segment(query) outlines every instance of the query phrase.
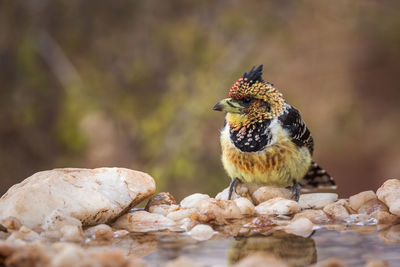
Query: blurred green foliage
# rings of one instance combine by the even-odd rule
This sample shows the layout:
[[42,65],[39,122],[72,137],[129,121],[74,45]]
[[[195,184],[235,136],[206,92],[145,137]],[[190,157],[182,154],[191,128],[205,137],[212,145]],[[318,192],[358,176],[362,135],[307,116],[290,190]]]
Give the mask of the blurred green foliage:
[[275,84],[292,104],[300,109],[316,140],[316,157],[337,180],[344,195],[375,187],[384,180],[399,173],[399,133],[400,37],[400,5],[398,1],[255,1],[154,1],[97,1],[59,0],[18,1],[0,1],[0,174],[3,193],[11,185],[38,171],[58,167],[83,167],[120,166],[149,172],[156,180],[158,191],[170,191],[179,198],[193,192],[216,193],[229,184],[220,162],[219,131],[223,125],[223,114],[211,111],[211,107],[226,94],[231,84],[253,65],[264,63],[264,77]]

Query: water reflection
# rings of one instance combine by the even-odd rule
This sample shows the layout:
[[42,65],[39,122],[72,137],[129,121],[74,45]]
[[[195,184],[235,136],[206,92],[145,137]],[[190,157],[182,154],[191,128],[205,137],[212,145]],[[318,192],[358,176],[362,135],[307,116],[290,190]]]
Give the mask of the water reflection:
[[286,233],[281,231],[277,231],[267,236],[259,235],[255,236],[238,238],[232,242],[228,251],[228,263],[233,264],[245,257],[256,252],[262,252],[271,254],[277,258],[283,259],[293,266],[306,266],[317,262],[317,254],[315,242],[311,237],[306,238]]
[[[211,240],[200,242],[194,240],[185,234],[167,233],[159,233],[154,236],[157,240],[157,244],[151,247],[144,259],[149,266],[162,266],[167,262],[183,256],[201,265],[208,266],[228,266],[234,264],[250,254],[260,252],[272,255],[287,262],[292,266],[307,266],[333,257],[341,260],[345,265],[354,266],[363,266],[371,260],[381,259],[387,261],[390,266],[400,266],[400,225],[380,225],[358,226],[342,224],[338,225],[327,225],[317,231],[310,237],[306,238],[278,231],[268,235],[254,235],[245,237],[227,238],[221,235],[215,237]],[[133,248],[134,254],[140,250]]]

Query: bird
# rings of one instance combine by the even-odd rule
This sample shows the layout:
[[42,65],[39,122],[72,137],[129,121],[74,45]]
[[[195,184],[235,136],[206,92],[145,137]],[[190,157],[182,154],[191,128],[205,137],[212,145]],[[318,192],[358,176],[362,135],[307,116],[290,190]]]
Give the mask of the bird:
[[291,188],[296,201],[299,200],[300,190],[304,191],[323,188],[336,189],[336,184],[333,178],[313,160],[314,140],[299,111],[294,107],[287,103],[282,94],[272,83],[264,81],[262,77],[263,65],[259,65],[244,73],[229,89],[228,97],[215,104],[212,109],[218,111],[226,112],[225,124],[221,132],[220,138],[222,153],[222,161],[224,168],[231,180],[229,187],[228,199],[231,199],[233,191],[239,183],[244,183]]

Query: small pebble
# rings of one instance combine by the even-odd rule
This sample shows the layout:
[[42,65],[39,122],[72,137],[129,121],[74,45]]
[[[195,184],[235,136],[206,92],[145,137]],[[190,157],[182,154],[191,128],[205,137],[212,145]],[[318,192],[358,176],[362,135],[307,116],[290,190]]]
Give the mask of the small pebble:
[[201,202],[204,200],[210,199],[209,195],[197,193],[195,193],[184,198],[180,203],[181,207],[184,208],[194,208],[200,206]]
[[195,226],[189,231],[189,235],[193,238],[200,241],[208,240],[209,239],[216,233],[211,226],[203,224],[199,224]]

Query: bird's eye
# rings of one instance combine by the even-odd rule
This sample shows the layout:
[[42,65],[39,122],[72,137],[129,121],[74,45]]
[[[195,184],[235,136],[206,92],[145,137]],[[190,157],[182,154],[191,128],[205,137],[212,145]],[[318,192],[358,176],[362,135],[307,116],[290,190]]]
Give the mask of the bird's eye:
[[247,97],[248,98],[244,98],[243,101],[245,103],[249,103],[253,100],[252,99]]
[[249,107],[253,101],[253,99],[249,97],[245,97],[247,98],[240,99],[239,102],[242,106]]

